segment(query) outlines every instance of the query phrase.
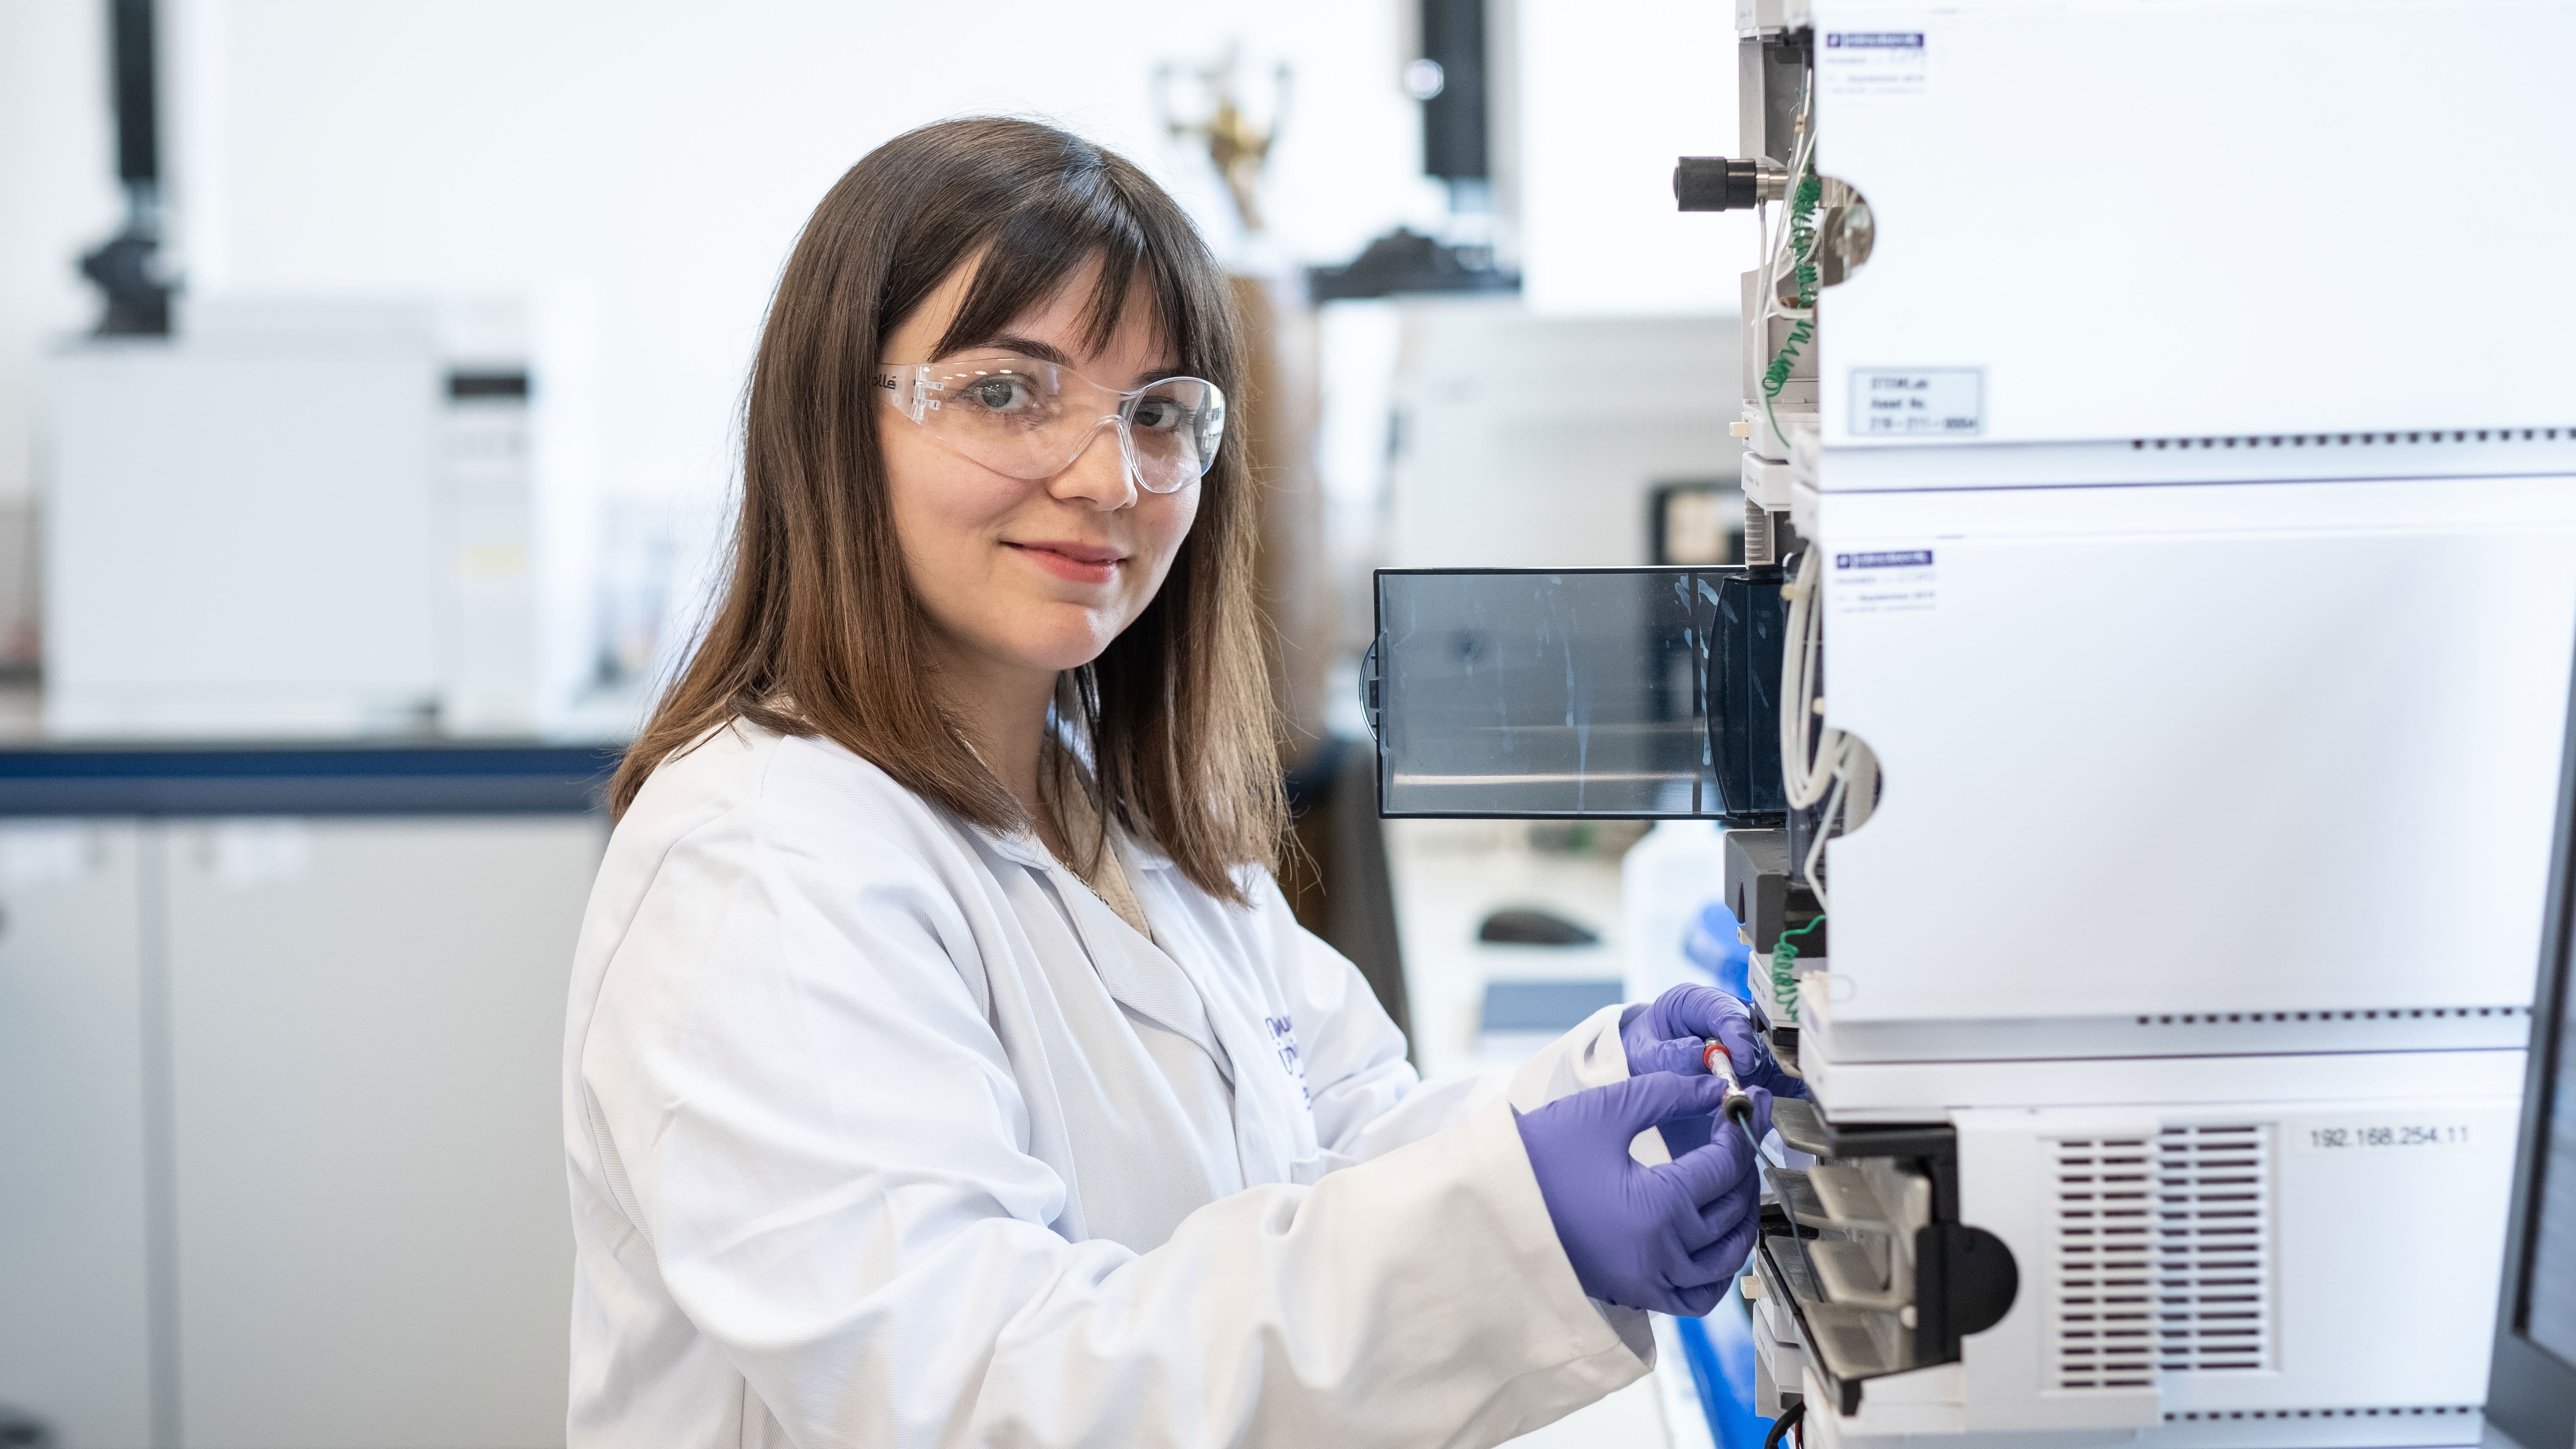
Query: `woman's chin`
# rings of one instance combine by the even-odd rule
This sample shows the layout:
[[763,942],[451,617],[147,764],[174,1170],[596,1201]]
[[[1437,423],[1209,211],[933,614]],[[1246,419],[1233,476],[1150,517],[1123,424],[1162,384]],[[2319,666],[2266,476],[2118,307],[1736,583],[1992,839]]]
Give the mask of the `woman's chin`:
[[1010,641],[1008,652],[1030,668],[1054,672],[1078,668],[1099,658],[1120,630],[1088,617],[1088,611],[1067,611],[1084,613],[1085,618],[1067,621],[1060,627],[1032,630]]

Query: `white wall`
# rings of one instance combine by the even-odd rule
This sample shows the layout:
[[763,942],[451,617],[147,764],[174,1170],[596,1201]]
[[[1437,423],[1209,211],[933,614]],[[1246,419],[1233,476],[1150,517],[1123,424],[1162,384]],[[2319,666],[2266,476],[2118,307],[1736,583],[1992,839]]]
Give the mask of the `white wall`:
[[428,7],[324,0],[185,0],[186,164],[196,181],[183,242],[198,286],[240,292],[493,292],[583,286],[596,298],[602,329],[606,486],[626,494],[698,494],[725,478],[728,425],[771,283],[807,212],[843,168],[899,130],[950,115],[999,111],[1052,117],[1125,152],[1164,179],[1225,246],[1232,215],[1212,170],[1162,131],[1151,83],[1158,62],[1211,58],[1238,36],[1252,56],[1285,58],[1296,68],[1294,111],[1274,161],[1269,201],[1291,252],[1338,258],[1399,218],[1436,216],[1440,193],[1417,176],[1416,109],[1399,92],[1399,12],[1392,0],[1326,0],[1289,9],[1240,1],[1173,8],[987,0],[970,7],[787,0],[724,7],[643,0],[470,0]]
[[75,271],[77,254],[112,233],[123,212],[114,170],[107,78],[105,7],[87,0],[7,0],[0,4],[0,506],[23,500],[32,489],[34,395],[42,339],[87,328],[97,320],[95,295]]
[[1722,0],[1518,0],[1521,239],[1526,303],[1533,312],[1562,316],[1732,314],[1739,308],[1738,276],[1752,265],[1759,244],[1747,214],[1680,214],[1670,182],[1679,155],[1738,155],[1733,8]]

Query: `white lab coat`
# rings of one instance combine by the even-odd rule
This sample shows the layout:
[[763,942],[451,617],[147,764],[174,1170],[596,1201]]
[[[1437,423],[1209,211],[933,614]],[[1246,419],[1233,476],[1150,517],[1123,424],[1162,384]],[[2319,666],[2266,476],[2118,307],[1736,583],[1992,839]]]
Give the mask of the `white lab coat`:
[[613,835],[583,927],[570,998],[564,1091],[577,1264],[568,1435],[571,1446],[1487,1445],[1533,1429],[1638,1378],[1653,1361],[1645,1315],[1588,1300],[1558,1245],[1509,1111],[1626,1075],[1612,1008],[1506,1080],[1419,1086],[1396,1032],[1351,964],[1298,926],[1270,878],[1248,873],[1252,909],[1224,906],[1133,840],[1116,843],[1154,938],[1140,936],[1037,844],[967,826],[836,745],[733,725],[659,767]]

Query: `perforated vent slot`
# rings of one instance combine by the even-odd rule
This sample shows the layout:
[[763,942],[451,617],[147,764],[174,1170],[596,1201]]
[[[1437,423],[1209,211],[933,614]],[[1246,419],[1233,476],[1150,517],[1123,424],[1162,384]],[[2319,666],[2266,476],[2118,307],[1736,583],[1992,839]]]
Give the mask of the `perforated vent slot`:
[[2216,1025],[2274,1022],[2396,1021],[2400,1020],[2528,1017],[2530,1008],[2517,1006],[2462,1006],[2300,1011],[2212,1012],[2136,1016],[2135,1021],[2138,1026]]
[[2526,442],[2555,442],[2563,436],[2576,437],[2576,428],[2526,427],[2465,430],[2424,430],[2303,435],[2276,435],[2138,439],[2130,440],[2132,450],[2327,448]]
[[2046,1382],[2061,1390],[2151,1387],[2156,1354],[2153,1271],[2157,1253],[2151,1144],[2140,1138],[2056,1141],[2053,1168],[2057,1202],[2051,1330]]
[[2270,1365],[2269,1245],[2270,1133],[2257,1125],[2165,1128],[2156,1142],[2156,1280],[2158,1365],[2165,1371],[2261,1370]]
[[2165,1412],[2162,1417],[2166,1423],[2188,1422],[2195,1423],[2252,1420],[2328,1419],[2467,1416],[2483,1412],[2480,1405],[2407,1405],[2403,1406],[2343,1407],[2312,1409],[2266,1409]]

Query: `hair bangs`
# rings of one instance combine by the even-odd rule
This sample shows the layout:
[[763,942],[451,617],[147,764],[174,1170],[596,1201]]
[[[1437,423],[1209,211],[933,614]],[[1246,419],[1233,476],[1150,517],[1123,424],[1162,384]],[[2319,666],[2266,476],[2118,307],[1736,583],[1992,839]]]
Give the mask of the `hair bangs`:
[[983,249],[957,313],[937,345],[943,356],[1007,333],[1015,322],[1051,301],[1088,266],[1098,264],[1079,318],[1083,339],[1093,351],[1107,348],[1124,317],[1139,268],[1148,275],[1150,324],[1162,332],[1180,367],[1193,373],[1206,365],[1196,344],[1204,330],[1169,258],[1173,247],[1204,248],[1193,230],[1175,231],[1135,206],[1098,167],[1071,170],[1042,202],[1012,210],[977,244]]

